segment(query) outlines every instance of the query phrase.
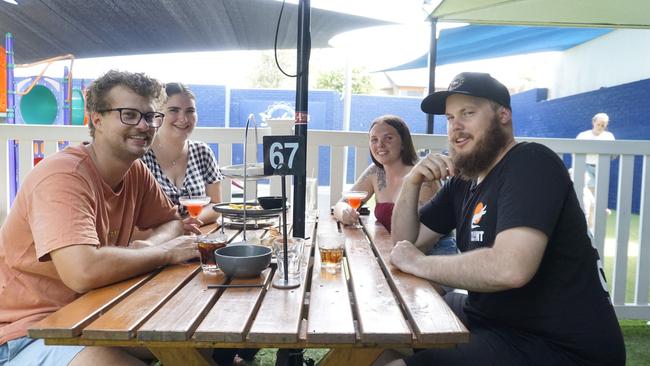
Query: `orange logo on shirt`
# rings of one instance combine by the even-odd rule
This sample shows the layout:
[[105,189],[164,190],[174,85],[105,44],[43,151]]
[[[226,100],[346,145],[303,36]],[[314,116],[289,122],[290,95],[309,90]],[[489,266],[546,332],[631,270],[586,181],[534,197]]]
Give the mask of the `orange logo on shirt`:
[[476,206],[473,214],[471,227],[472,229],[477,227],[480,225],[478,225],[482,218],[487,212],[487,206],[485,205],[481,202],[479,202]]

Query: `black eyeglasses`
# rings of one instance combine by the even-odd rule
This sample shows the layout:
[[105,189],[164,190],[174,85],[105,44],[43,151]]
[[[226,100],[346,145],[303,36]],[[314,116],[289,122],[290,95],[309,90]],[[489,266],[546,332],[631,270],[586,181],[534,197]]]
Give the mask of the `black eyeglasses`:
[[156,128],[160,127],[162,125],[164,114],[159,112],[148,112],[144,113],[136,109],[130,108],[115,108],[111,109],[101,110],[96,111],[100,113],[115,111],[119,112],[121,122],[127,125],[138,125],[143,118],[149,127]]

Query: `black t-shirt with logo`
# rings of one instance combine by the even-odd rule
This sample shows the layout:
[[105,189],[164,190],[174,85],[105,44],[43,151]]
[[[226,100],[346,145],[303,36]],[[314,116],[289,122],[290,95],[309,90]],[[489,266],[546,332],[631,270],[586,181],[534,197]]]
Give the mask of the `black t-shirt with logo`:
[[597,253],[589,238],[585,219],[566,168],[556,154],[545,146],[534,143],[520,143],[509,151],[480,184],[454,177],[445,184],[439,194],[420,210],[420,221],[437,233],[446,234],[456,228],[457,244],[461,252],[492,246],[498,233],[515,227],[527,227],[539,230],[546,234],[548,241],[539,269],[530,282],[520,288],[494,292],[469,292],[466,311],[471,325],[483,325],[510,329],[523,335],[532,334],[542,337],[560,350],[567,351],[577,362],[587,364],[619,360],[624,351],[620,329],[610,302]]

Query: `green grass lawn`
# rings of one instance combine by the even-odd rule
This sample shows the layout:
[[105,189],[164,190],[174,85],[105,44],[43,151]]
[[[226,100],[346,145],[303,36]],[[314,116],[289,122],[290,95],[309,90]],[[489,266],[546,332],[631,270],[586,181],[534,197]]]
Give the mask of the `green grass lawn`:
[[650,365],[650,325],[647,325],[646,320],[621,320],[620,322],[625,342],[627,355],[627,366],[641,366]]
[[[268,349],[263,349],[258,352],[252,365],[255,366],[275,366],[276,354],[277,349],[270,348]],[[328,351],[328,349],[309,349],[305,351],[304,359],[313,359],[317,363]]]
[[[632,214],[630,221],[630,241],[639,241],[639,215]],[[614,239],[615,231],[616,211],[612,210],[610,215],[607,216],[606,235],[607,239]]]

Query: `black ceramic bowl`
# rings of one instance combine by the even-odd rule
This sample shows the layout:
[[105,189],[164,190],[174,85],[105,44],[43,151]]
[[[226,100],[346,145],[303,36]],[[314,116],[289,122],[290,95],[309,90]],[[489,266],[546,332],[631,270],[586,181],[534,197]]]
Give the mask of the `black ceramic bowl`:
[[277,209],[282,207],[282,197],[280,196],[264,196],[262,197],[258,197],[257,199],[260,206],[264,209]]
[[259,276],[261,272],[270,265],[272,249],[267,247],[258,245],[232,245],[215,250],[215,260],[220,269],[228,276],[241,278],[254,277]]

